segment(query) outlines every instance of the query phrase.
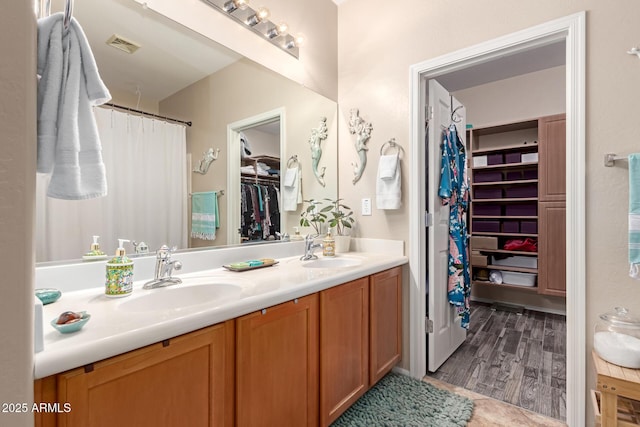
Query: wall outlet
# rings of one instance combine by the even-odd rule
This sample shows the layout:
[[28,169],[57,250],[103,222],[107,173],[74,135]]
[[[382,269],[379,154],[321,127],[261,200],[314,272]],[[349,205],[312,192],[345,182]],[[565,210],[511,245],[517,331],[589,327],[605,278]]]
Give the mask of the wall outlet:
[[363,216],[368,216],[372,215],[371,204],[371,199],[369,198],[363,198],[362,200],[361,213]]

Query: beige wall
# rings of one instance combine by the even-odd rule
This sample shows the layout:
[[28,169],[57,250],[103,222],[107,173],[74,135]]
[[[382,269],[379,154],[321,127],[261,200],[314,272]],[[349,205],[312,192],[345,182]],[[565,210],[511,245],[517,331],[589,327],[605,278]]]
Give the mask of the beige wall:
[[[0,126],[2,137],[0,156],[0,255],[2,266],[0,309],[0,335],[4,343],[0,348],[0,402],[28,403],[33,401],[33,281],[35,257],[33,236],[35,196],[35,158],[36,146],[35,123],[35,20],[31,1],[13,1],[4,4],[0,19],[0,38],[5,41],[0,44],[0,105]],[[0,412],[0,425],[23,426],[33,425],[32,413],[9,414]]]
[[[586,131],[586,213],[587,227],[586,270],[587,317],[584,322],[587,336],[587,356],[586,383],[588,388],[595,386],[590,355],[592,347],[592,328],[598,315],[619,304],[640,314],[640,285],[627,276],[627,171],[624,164],[613,168],[603,168],[603,153],[612,152],[625,155],[638,150],[640,130],[635,121],[640,112],[637,87],[640,76],[640,62],[625,52],[640,40],[640,29],[636,19],[640,12],[640,3],[632,0],[617,1],[614,6],[597,0],[516,2],[505,0],[462,0],[457,2],[409,0],[400,7],[395,3],[378,0],[349,0],[339,6],[339,104],[341,108],[341,124],[346,120],[349,108],[360,106],[362,115],[375,125],[369,147],[375,153],[384,141],[393,135],[407,148],[410,128],[409,79],[408,69],[410,65],[493,38],[583,10],[587,10]],[[405,197],[405,208],[397,212],[383,213],[374,209],[372,217],[357,217],[361,236],[409,240],[407,201]],[[350,202],[374,191],[374,167],[367,171],[358,185],[352,186],[347,165],[353,155],[352,138],[341,126],[340,147],[346,158],[341,162],[340,195]],[[410,172],[406,161],[403,165],[404,185]],[[592,409],[587,405],[588,418]]]
[[471,124],[475,127],[536,118],[542,116],[564,113],[566,109],[565,84],[567,69],[563,66],[551,68],[454,92],[453,95],[466,107],[467,124]]

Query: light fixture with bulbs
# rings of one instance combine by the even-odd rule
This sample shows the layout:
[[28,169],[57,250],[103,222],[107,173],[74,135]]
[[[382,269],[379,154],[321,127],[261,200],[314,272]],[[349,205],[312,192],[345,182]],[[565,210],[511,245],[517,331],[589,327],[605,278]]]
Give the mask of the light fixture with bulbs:
[[299,58],[299,48],[302,44],[304,40],[304,36],[300,33],[295,36],[291,35],[287,24],[283,22],[276,24],[269,20],[270,14],[269,10],[265,7],[254,9],[248,5],[249,0],[201,0],[205,3],[249,29],[263,37],[263,38],[296,58]]

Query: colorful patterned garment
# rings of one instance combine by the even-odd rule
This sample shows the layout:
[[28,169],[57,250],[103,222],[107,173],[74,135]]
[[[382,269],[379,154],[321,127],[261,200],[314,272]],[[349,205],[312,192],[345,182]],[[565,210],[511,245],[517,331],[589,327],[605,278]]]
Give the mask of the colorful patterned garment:
[[443,205],[449,204],[450,208],[449,221],[448,292],[448,301],[456,307],[458,315],[462,318],[461,326],[468,330],[470,312],[469,303],[471,291],[471,285],[469,267],[468,240],[466,217],[470,199],[469,192],[469,183],[467,173],[465,148],[458,135],[456,127],[452,124],[447,131],[443,133],[441,176],[438,194]]

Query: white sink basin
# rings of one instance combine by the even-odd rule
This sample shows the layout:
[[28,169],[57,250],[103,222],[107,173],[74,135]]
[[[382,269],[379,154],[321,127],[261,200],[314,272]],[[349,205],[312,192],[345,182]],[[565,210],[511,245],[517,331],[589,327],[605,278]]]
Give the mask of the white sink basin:
[[126,300],[119,304],[118,309],[123,311],[138,312],[178,309],[200,305],[210,306],[218,304],[222,302],[231,300],[240,296],[242,288],[235,284],[227,283],[207,283],[209,284],[188,285],[178,284],[151,290],[137,290],[138,295]]
[[354,257],[342,256],[338,256],[336,257],[322,257],[315,260],[307,261],[302,261],[302,266],[308,268],[344,268],[357,266],[362,264],[362,259]]

